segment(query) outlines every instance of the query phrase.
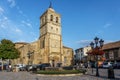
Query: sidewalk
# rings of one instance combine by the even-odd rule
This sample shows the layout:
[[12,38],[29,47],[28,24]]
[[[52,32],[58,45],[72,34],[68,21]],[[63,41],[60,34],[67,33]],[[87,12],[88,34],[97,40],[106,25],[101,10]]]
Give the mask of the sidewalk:
[[[108,79],[108,72],[107,72],[107,69],[99,69],[99,77],[96,76],[96,68],[93,69],[93,73],[91,68],[87,70],[87,74],[85,74],[90,76],[96,77],[98,80],[120,80],[120,75],[118,76],[118,74],[120,74],[120,73],[116,72],[117,70],[114,70],[114,73],[115,73],[115,79]],[[117,74],[118,73],[118,74]]]

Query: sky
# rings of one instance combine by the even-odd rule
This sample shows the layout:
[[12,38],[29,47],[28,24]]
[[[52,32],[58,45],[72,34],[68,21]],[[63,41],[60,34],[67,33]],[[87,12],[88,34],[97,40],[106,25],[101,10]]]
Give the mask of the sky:
[[63,45],[73,48],[74,50],[78,48],[87,46],[89,45],[91,41],[93,41],[96,36],[105,41],[105,43],[111,42],[118,41],[120,40],[120,0],[0,0],[0,40],[5,39],[3,38],[11,40],[14,42],[27,42],[29,43],[38,40],[40,33],[39,34],[40,20],[40,16],[48,9],[50,2],[52,2],[52,6],[55,11],[61,15],[62,38],[63,44]]

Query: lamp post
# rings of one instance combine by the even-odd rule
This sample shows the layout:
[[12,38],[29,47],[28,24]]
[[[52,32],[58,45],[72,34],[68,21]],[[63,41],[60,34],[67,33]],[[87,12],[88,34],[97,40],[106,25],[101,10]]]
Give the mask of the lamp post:
[[29,50],[27,54],[28,60],[28,65],[29,65],[31,53]]
[[30,63],[31,55],[35,52],[33,51],[34,52],[28,51],[27,55],[28,59],[28,66]]
[[[35,52],[33,51],[34,52],[28,51],[27,55],[28,59],[28,62],[27,71],[30,71],[31,69],[30,70],[30,65],[32,65],[32,64],[31,59],[31,55]],[[32,71],[33,69],[34,71],[34,67],[32,66]]]
[[96,55],[96,76],[99,76],[98,65],[98,55],[102,55],[103,54],[101,49],[103,46],[104,40],[100,39],[100,41],[98,37],[95,37],[94,40],[94,42],[91,42],[90,45],[92,49],[92,55]]

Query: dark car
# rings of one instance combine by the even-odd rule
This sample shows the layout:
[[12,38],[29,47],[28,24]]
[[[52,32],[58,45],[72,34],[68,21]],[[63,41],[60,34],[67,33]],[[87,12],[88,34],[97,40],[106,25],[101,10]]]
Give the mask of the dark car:
[[26,71],[31,71],[32,69],[32,65],[26,65],[25,69],[26,67]]
[[41,63],[43,64],[39,64],[37,67],[37,70],[45,70],[46,67],[51,67],[50,63]]
[[113,64],[113,68],[115,68],[120,69],[120,62],[116,62]]

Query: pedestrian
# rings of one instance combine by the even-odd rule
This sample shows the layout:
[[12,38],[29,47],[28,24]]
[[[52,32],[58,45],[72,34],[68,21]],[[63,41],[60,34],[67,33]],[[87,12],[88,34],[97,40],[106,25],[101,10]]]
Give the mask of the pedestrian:
[[10,63],[9,66],[9,71],[12,71],[12,67]]

